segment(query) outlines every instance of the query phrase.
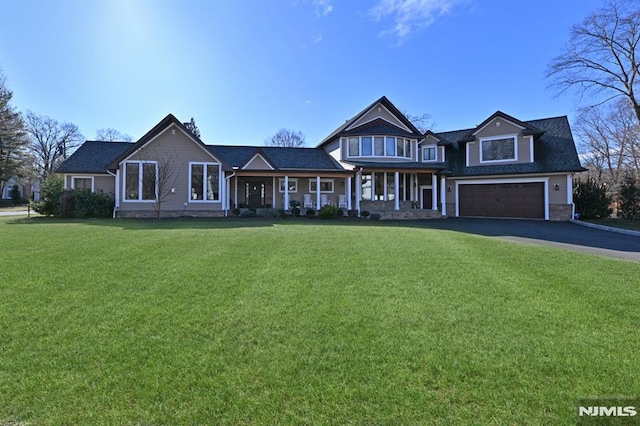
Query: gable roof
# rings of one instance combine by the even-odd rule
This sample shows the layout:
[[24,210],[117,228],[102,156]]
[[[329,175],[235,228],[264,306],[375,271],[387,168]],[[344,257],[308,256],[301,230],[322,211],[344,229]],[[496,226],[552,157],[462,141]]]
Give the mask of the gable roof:
[[107,166],[134,145],[132,142],[115,142],[93,141],[87,141],[77,149],[56,171],[58,173],[84,173],[107,174],[108,170]]
[[[317,145],[317,147],[322,147],[328,144],[342,135],[348,127],[357,121],[379,103],[383,105],[388,111],[402,122],[406,126],[410,129],[412,133],[407,133],[412,137],[420,138],[421,132],[407,119],[405,115],[401,112],[384,96],[375,101],[336,129],[333,132]],[[351,129],[351,131],[356,130],[357,129]]]
[[183,123],[172,114],[169,114],[144,135],[136,142],[133,144],[124,152],[108,164],[108,169],[113,170],[117,168],[119,163],[131,155],[165,130],[172,125],[176,126],[181,130],[195,143],[200,146],[205,151],[211,154],[208,150],[206,145],[195,135],[188,130]]
[[528,128],[537,130],[540,135],[536,141],[534,154],[536,160],[532,163],[487,164],[465,167],[465,145],[458,143],[478,128],[439,133],[441,137],[449,141],[450,148],[447,152],[449,168],[453,176],[474,176],[531,173],[578,172],[586,170],[580,164],[568,120],[566,116],[560,116],[523,122]]
[[241,169],[257,154],[261,154],[265,160],[269,162],[276,170],[327,170],[344,171],[344,168],[336,161],[324,150],[320,148],[300,148],[278,147],[237,146],[225,145],[211,145],[207,147],[211,153],[221,160],[225,162],[233,168]]
[[373,135],[379,135],[415,137],[416,135],[401,128],[381,118],[378,118],[373,120],[355,128],[341,132],[340,136]]

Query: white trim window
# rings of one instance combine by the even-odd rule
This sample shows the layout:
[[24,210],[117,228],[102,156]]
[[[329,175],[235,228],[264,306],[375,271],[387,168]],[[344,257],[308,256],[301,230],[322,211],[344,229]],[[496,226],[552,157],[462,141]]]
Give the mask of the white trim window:
[[400,137],[382,136],[362,136],[360,137],[351,137],[342,139],[345,143],[342,145],[347,147],[347,158],[362,157],[398,157],[412,159],[412,147],[414,140]]
[[71,176],[71,189],[78,190],[89,190],[94,193],[94,176]]
[[423,146],[422,151],[422,161],[425,162],[433,162],[437,161],[437,146],[435,145],[426,145],[428,146]]
[[123,179],[124,201],[154,202],[157,197],[157,189],[158,163],[155,161],[127,161],[123,163],[124,174]]
[[490,162],[513,161],[517,159],[517,135],[505,135],[505,136],[489,138],[484,138],[480,139],[480,162]]
[[[320,193],[334,193],[334,179],[328,179],[320,178]],[[310,177],[309,182],[309,192],[317,192],[317,182],[315,178],[311,179]]]
[[220,167],[219,163],[189,162],[189,202],[220,202],[220,187],[221,183],[220,174]]
[[[289,178],[288,181],[288,185],[289,187],[288,192],[291,193],[297,193],[298,185],[298,178]],[[279,193],[284,193],[285,191],[285,179],[283,178],[279,178]]]

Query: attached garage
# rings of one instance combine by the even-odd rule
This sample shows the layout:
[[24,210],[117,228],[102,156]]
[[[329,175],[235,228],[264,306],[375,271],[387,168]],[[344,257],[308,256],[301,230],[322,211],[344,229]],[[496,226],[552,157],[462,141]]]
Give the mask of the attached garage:
[[466,184],[462,183],[458,186],[459,208],[459,216],[476,217],[496,217],[545,219],[545,182],[525,183],[498,183]]

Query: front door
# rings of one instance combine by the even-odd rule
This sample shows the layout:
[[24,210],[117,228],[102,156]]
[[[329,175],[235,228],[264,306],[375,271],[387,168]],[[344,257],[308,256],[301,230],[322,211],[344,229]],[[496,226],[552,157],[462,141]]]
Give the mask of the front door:
[[432,207],[432,189],[423,188],[422,191],[422,208],[425,209],[431,209]]
[[246,183],[246,196],[248,207],[255,208],[265,207],[265,181],[251,181]]

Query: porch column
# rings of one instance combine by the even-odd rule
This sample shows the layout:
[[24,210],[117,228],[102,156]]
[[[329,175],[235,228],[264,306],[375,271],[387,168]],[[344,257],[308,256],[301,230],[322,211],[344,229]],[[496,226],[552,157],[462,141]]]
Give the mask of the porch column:
[[234,179],[234,207],[237,208],[238,208],[238,176],[236,175]]
[[409,201],[415,201],[414,198],[414,180],[415,174],[410,174],[409,177],[410,177],[409,182],[409,188],[410,186],[409,195]]
[[280,188],[276,186],[276,178],[275,176],[271,179],[273,180],[272,187],[272,208],[276,209],[276,193],[279,189]]
[[316,208],[318,211],[321,207],[320,202],[321,204],[320,191],[320,176],[316,176]]
[[289,189],[289,183],[288,179],[289,179],[288,175],[285,175],[284,180],[284,210],[289,210],[289,192],[288,187]]
[[360,170],[356,174],[356,181],[355,188],[356,192],[355,203],[355,208],[357,211],[359,217],[360,209],[360,204],[362,188],[362,175]]
[[228,182],[226,177],[224,171],[221,171],[219,177],[222,177],[222,185],[220,185],[220,195],[219,193],[221,204],[221,208],[223,212],[225,217],[227,216],[227,205],[228,201],[226,201],[227,195],[226,197],[227,191],[227,184]]
[[432,210],[436,210],[438,209],[437,204],[437,177],[435,173],[432,173]]
[[120,204],[120,170],[119,167],[116,171],[115,182],[115,208],[119,210]]
[[442,208],[441,213],[442,217],[447,215],[446,206],[446,179],[443,175],[441,178],[441,190],[440,188],[441,194],[441,200]]
[[394,175],[394,193],[395,191],[394,200],[394,209],[396,210],[400,210],[399,201],[400,201],[399,186],[399,172],[396,171]]
[[351,190],[352,184],[352,179],[349,175],[349,177],[347,177],[346,188],[347,207],[348,211],[352,209],[352,199],[351,201],[352,193],[352,188]]

